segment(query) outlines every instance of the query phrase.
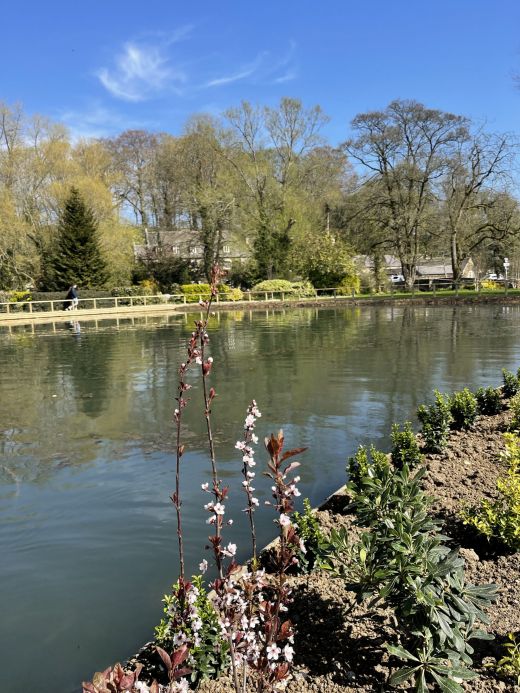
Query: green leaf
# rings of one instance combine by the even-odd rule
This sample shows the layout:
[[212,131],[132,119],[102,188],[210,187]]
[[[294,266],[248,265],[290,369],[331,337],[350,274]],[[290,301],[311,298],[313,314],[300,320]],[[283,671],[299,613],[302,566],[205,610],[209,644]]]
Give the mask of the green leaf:
[[406,661],[412,661],[420,663],[420,660],[407,650],[401,646],[395,646],[386,644],[386,648],[389,653],[390,654]]
[[405,682],[411,678],[415,672],[419,670],[419,666],[407,666],[400,669],[393,673],[389,680],[390,686],[397,686]]
[[464,693],[463,688],[458,683],[447,677],[439,676],[432,668],[431,673],[438,684],[442,692],[443,693]]

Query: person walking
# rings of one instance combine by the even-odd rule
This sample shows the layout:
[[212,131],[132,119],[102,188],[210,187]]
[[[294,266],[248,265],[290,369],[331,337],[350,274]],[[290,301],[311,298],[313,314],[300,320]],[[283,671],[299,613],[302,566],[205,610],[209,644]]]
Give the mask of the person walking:
[[77,309],[79,301],[78,289],[76,283],[69,288],[64,305],[64,310],[73,310]]

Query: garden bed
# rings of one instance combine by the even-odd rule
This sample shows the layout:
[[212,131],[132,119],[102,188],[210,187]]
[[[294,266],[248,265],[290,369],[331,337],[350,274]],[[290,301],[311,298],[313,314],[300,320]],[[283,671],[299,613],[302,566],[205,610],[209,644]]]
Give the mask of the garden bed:
[[[488,629],[496,638],[492,641],[476,641],[474,666],[480,678],[462,684],[467,692],[520,691],[512,681],[498,677],[493,666],[503,653],[503,645],[509,632],[520,634],[520,554],[511,552],[496,542],[489,542],[461,523],[457,516],[462,504],[475,505],[482,499],[495,497],[497,477],[505,467],[499,455],[504,449],[504,434],[512,414],[507,411],[494,416],[479,416],[473,430],[464,432],[452,431],[446,451],[423,456],[427,471],[424,483],[425,490],[435,498],[432,509],[435,515],[443,520],[445,532],[454,539],[466,561],[466,574],[469,581],[478,584],[494,582],[499,586],[499,598],[488,611],[491,622]],[[295,669],[286,689],[287,693],[338,693],[391,690],[387,682],[392,671],[384,644],[395,639],[394,622],[390,609],[368,609],[356,602],[356,595],[346,589],[343,582],[324,571],[317,571],[307,575],[291,577],[294,598],[288,615],[296,625],[295,652]],[[361,530],[355,526],[355,516],[348,511],[348,497],[341,491],[331,497],[317,513],[323,532],[329,533],[331,529],[345,526],[354,540]],[[164,674],[153,644],[149,644],[132,664],[139,660],[145,664],[142,678],[164,679]],[[230,678],[224,677],[216,681],[206,680],[198,688],[199,693],[231,693],[234,689]]]
[[[511,417],[508,411],[495,416],[479,417],[473,431],[451,433],[447,449],[441,454],[425,455],[424,460],[428,471],[424,484],[425,490],[435,498],[433,512],[444,521],[445,532],[454,538],[466,562],[466,573],[469,581],[479,584],[494,581],[500,588],[499,598],[488,611],[491,621],[488,629],[495,637],[495,641],[476,641],[475,669],[481,674],[478,679],[463,684],[465,690],[478,692],[519,690],[511,680],[497,678],[492,666],[503,653],[502,646],[509,632],[520,633],[520,553],[515,554],[494,542],[490,543],[462,524],[457,516],[461,504],[476,505],[482,498],[494,498],[496,480],[503,467],[499,454],[504,450],[503,434]],[[309,575],[291,578],[294,588],[294,599],[289,615],[296,625],[294,678],[287,686],[288,693],[330,693],[389,690],[387,681],[391,672],[384,643],[392,638],[393,622],[390,610],[377,609],[370,611],[356,603],[355,594],[346,590],[342,581],[320,570]],[[352,530],[353,536],[361,530],[354,526],[354,516],[344,510],[348,500],[341,493],[333,496],[318,513],[324,531],[342,525]],[[205,693],[222,693],[234,690],[229,679],[201,683],[199,691]]]

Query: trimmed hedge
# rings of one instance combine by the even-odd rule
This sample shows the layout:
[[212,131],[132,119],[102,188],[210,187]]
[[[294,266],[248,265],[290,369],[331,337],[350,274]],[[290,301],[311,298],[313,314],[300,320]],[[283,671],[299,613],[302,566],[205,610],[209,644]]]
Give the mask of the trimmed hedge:
[[265,280],[254,286],[252,290],[254,292],[282,292],[302,298],[307,297],[316,297],[316,291],[312,284],[308,281],[299,281],[293,282],[288,280],[278,279],[274,279],[272,280]]
[[[187,285],[181,285],[180,289],[182,293],[186,298],[186,303],[197,303],[200,299],[205,300],[209,300],[211,293],[211,289],[209,284],[189,284]],[[233,288],[224,284],[218,285],[219,296],[219,300],[228,301],[240,301],[243,297],[243,292],[238,288]]]

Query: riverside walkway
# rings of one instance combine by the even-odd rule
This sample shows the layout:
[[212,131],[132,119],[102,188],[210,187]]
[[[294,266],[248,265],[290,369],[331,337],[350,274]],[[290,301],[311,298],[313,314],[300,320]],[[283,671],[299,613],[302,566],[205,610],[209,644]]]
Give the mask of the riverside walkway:
[[[108,319],[120,317],[200,312],[201,308],[198,301],[208,297],[202,293],[195,302],[189,301],[185,295],[160,295],[124,296],[80,299],[77,310],[62,310],[63,300],[35,301],[25,301],[0,303],[0,326],[20,324],[66,322],[84,320]],[[317,296],[299,297],[289,293],[280,291],[258,292],[244,292],[243,300],[231,301],[224,300],[225,294],[215,297],[214,310],[254,310],[281,307],[325,307],[339,304],[352,305],[389,303],[394,304],[404,304],[411,301],[420,304],[451,304],[481,302],[488,303],[520,303],[520,289],[513,289],[498,291],[455,290],[451,291],[417,291],[408,293],[395,291],[385,294],[364,294],[340,295],[336,288],[317,290]]]

